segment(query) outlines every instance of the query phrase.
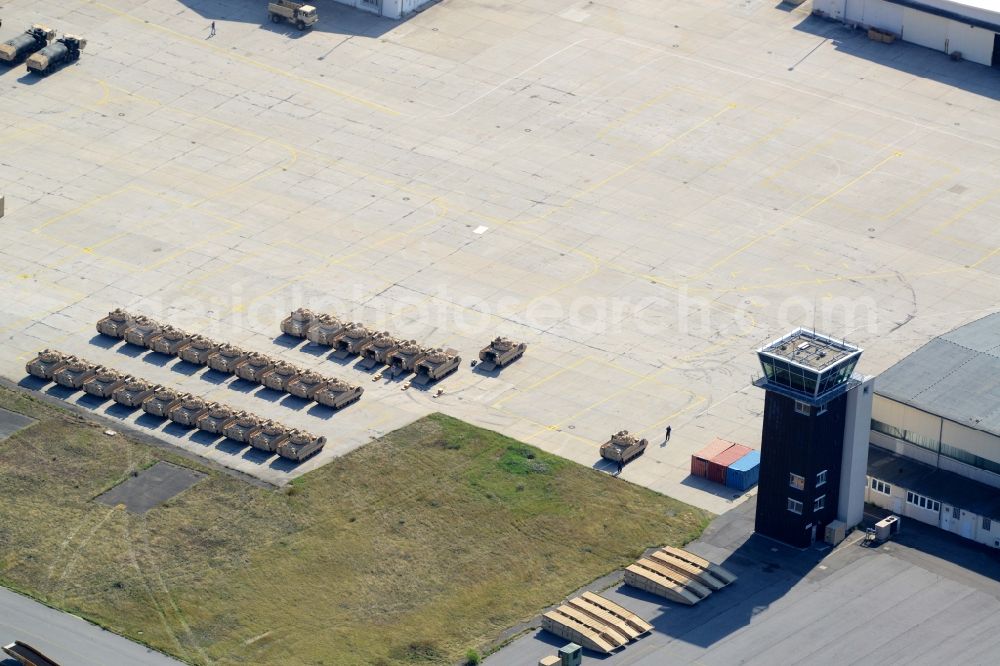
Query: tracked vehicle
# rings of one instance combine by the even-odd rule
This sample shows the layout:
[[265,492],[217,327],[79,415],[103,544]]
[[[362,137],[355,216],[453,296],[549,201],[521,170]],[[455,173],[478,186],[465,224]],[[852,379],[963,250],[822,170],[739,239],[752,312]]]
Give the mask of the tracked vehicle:
[[312,400],[316,392],[327,383],[327,379],[319,374],[309,371],[300,374],[287,383],[285,390],[292,395],[302,398]]
[[304,308],[300,308],[290,313],[281,323],[281,329],[283,333],[294,337],[305,338],[309,327],[316,315],[310,310]]
[[421,385],[425,385],[438,380],[456,371],[461,363],[461,358],[454,349],[443,350],[439,348],[431,350],[420,360],[416,364],[414,369],[416,376],[412,382]]
[[124,339],[126,330],[133,324],[134,317],[127,312],[121,309],[116,309],[98,321],[96,325],[97,330],[100,334],[115,338]]
[[61,368],[69,362],[77,360],[75,357],[53,350],[46,349],[39,354],[36,358],[28,362],[25,367],[27,373],[36,377],[47,380],[52,380],[55,373]]
[[217,371],[229,374],[233,374],[241,363],[248,358],[249,354],[240,348],[227,344],[223,344],[214,352],[209,355],[207,363],[208,367]]
[[168,388],[160,387],[142,402],[141,408],[145,412],[152,415],[166,418],[169,414],[171,410],[181,403],[186,396]]
[[261,423],[260,428],[250,436],[249,443],[253,447],[265,451],[272,452],[276,451],[280,445],[288,439],[290,433],[288,429],[275,421],[268,420]]
[[360,400],[364,390],[362,387],[350,384],[340,379],[330,379],[314,393],[313,398],[317,403],[322,404],[337,409],[341,408]]
[[340,335],[336,338],[334,345],[336,350],[332,356],[342,359],[354,355],[359,354],[364,345],[372,339],[374,332],[358,322],[352,322],[345,325],[344,329]]
[[127,381],[112,393],[112,398],[115,402],[123,405],[127,407],[136,408],[142,406],[143,402],[151,396],[156,391],[162,388],[161,386],[148,383],[140,379],[132,378]]
[[206,415],[209,411],[210,406],[202,399],[192,395],[188,394],[183,396],[179,403],[168,411],[167,416],[170,420],[183,426],[196,427],[200,418]]
[[20,35],[7,41],[0,45],[0,61],[13,63],[18,62],[31,55],[45,48],[56,35],[56,31],[36,23]]
[[236,418],[236,413],[230,408],[224,405],[217,403],[213,403],[208,406],[208,410],[197,419],[196,424],[199,429],[214,434],[223,434],[226,427],[232,425]]
[[147,347],[149,342],[156,336],[160,334],[162,327],[159,323],[143,315],[135,315],[133,319],[132,323],[126,328],[124,338],[128,343],[142,347]]
[[269,370],[262,374],[262,383],[268,388],[279,391],[286,391],[289,383],[299,375],[302,371],[295,366],[285,362],[278,362]]
[[261,426],[261,419],[251,414],[242,411],[234,415],[234,417],[224,428],[223,433],[226,437],[237,442],[249,444],[250,438],[260,430]]
[[110,398],[115,391],[120,388],[127,382],[133,378],[129,376],[118,372],[112,369],[101,367],[98,368],[94,375],[85,382],[82,386],[83,391],[87,394],[102,398]]
[[326,438],[321,436],[316,436],[304,431],[298,430],[294,430],[291,434],[287,441],[281,444],[278,449],[278,454],[283,457],[297,462],[301,462],[320,451],[326,443]]
[[387,363],[388,357],[400,346],[400,341],[391,336],[388,332],[382,332],[374,335],[366,344],[361,347],[361,354],[364,360],[358,365],[364,369],[372,369],[379,365]]
[[182,349],[190,343],[193,336],[173,326],[166,325],[161,330],[160,335],[153,336],[147,344],[148,348],[155,352],[173,356],[177,356]]
[[395,377],[413,371],[418,363],[427,356],[428,351],[422,347],[413,340],[403,342],[393,351],[387,356],[387,365],[391,366],[392,376]]
[[186,345],[181,348],[178,354],[181,359],[187,362],[199,365],[206,365],[211,355],[220,348],[220,344],[208,338],[198,335],[194,335]]
[[250,353],[243,362],[236,367],[236,374],[239,378],[256,383],[263,383],[263,376],[277,364],[278,362],[263,354],[255,353]]
[[92,378],[97,374],[98,366],[81,359],[75,359],[68,362],[54,372],[53,379],[56,383],[67,388],[80,389],[86,381]]
[[487,346],[480,351],[479,356],[481,363],[481,369],[487,372],[503,367],[521,358],[527,346],[525,343],[518,343],[503,337],[497,337]]
[[648,440],[643,438],[642,439],[630,434],[627,430],[623,430],[612,435],[611,439],[605,443],[600,448],[600,455],[604,458],[613,461],[626,463],[642,454],[645,450],[648,444]]
[[335,345],[336,339],[344,330],[344,324],[334,316],[326,314],[319,314],[310,325],[307,330],[306,338],[315,344],[326,346],[331,346]]

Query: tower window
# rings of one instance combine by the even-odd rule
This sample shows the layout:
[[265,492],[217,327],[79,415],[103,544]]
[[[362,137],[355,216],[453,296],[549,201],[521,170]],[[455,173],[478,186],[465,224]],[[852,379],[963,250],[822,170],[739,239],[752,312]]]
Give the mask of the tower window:
[[799,414],[810,416],[811,412],[810,406],[806,403],[799,401],[795,401],[795,412]]
[[816,484],[816,488],[826,484],[827,480],[827,476],[828,470],[823,470],[817,473]]
[[875,491],[887,495],[891,494],[891,485],[877,479],[872,478],[871,483],[871,488]]
[[803,476],[794,473],[789,473],[789,486],[798,490],[804,490],[805,480]]
[[814,507],[812,511],[817,512],[821,510],[825,507],[825,495],[822,495],[814,500]]
[[800,515],[802,514],[803,506],[803,502],[788,497],[787,502],[787,509],[791,512]]

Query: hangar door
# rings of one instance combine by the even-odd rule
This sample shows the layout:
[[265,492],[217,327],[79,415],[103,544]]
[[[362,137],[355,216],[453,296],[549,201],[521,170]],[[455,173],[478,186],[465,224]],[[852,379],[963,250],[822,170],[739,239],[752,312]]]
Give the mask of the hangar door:
[[903,7],[881,0],[864,0],[863,25],[874,27],[899,35],[903,34]]
[[946,48],[948,37],[948,21],[944,18],[932,15],[924,12],[906,8],[903,14],[903,23],[902,38],[909,42],[939,51],[949,52],[953,48]]

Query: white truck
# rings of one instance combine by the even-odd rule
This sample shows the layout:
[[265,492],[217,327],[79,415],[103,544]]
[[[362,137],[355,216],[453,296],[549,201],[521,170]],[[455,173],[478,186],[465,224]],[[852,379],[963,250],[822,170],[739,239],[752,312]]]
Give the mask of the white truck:
[[268,12],[270,20],[274,23],[285,21],[292,23],[301,31],[316,24],[319,19],[316,9],[311,5],[295,2],[291,0],[280,0],[268,4]]

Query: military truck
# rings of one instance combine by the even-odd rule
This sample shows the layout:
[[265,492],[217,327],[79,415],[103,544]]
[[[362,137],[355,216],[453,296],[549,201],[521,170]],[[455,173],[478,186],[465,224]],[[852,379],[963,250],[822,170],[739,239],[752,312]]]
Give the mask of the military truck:
[[38,354],[38,356],[27,363],[25,367],[27,373],[33,376],[49,381],[58,370],[69,362],[75,360],[75,357],[67,355],[57,351],[47,349]]
[[187,396],[178,393],[170,388],[160,387],[143,401],[141,405],[142,410],[151,415],[165,418],[169,415],[170,411],[180,404]]
[[310,325],[307,330],[306,338],[315,344],[326,346],[333,346],[338,335],[342,333],[344,329],[343,323],[338,319],[332,315],[326,314],[319,314]]
[[418,363],[426,356],[428,351],[418,344],[413,340],[403,342],[393,351],[388,355],[386,363],[391,367],[392,376],[395,377],[413,371]]
[[188,345],[192,339],[191,335],[179,329],[172,326],[166,325],[161,330],[159,334],[147,341],[147,347],[155,352],[173,356],[177,356],[182,348]]
[[479,358],[481,362],[481,370],[488,372],[501,368],[517,360],[523,355],[527,345],[523,343],[517,343],[507,338],[497,337],[479,352]]
[[210,339],[200,335],[193,335],[189,341],[189,343],[180,349],[178,354],[181,359],[192,364],[202,365],[206,365],[210,357],[214,353],[220,348],[220,344]]
[[195,425],[201,430],[215,434],[223,434],[225,429],[235,421],[236,417],[236,413],[228,406],[217,403],[212,403],[204,414],[198,417]]
[[200,418],[208,413],[210,405],[200,398],[189,394],[183,396],[178,404],[177,404],[168,411],[167,416],[170,420],[183,426],[196,427]]
[[261,420],[257,417],[246,412],[241,411],[234,415],[234,418],[224,427],[223,434],[228,438],[237,442],[249,444],[250,438],[260,430],[261,426]]
[[249,355],[246,351],[232,345],[224,344],[208,356],[207,364],[210,369],[229,374],[234,374],[237,368]]
[[125,337],[125,333],[128,327],[132,325],[134,318],[131,314],[121,309],[116,309],[103,318],[98,321],[96,327],[99,333],[107,336],[122,339]]
[[259,429],[250,436],[249,443],[253,448],[269,452],[275,452],[281,444],[288,439],[290,432],[286,427],[272,420],[268,420],[261,423]]
[[69,63],[78,60],[82,51],[86,47],[87,41],[79,36],[67,34],[36,53],[32,54],[27,60],[27,70],[44,76]]
[[268,4],[268,12],[270,20],[274,23],[285,21],[293,24],[301,31],[316,24],[319,19],[316,9],[311,5],[294,2],[290,0],[279,0]]
[[262,383],[264,374],[274,367],[278,362],[263,354],[255,353],[250,353],[243,362],[236,367],[236,374],[239,378],[256,383]]
[[327,383],[327,379],[319,374],[310,371],[306,371],[298,375],[287,383],[285,390],[292,395],[305,399],[312,400],[316,392]]
[[419,385],[425,385],[438,380],[456,371],[461,363],[461,358],[454,349],[445,350],[438,348],[430,351],[420,360],[415,365],[415,377],[412,382]]
[[309,327],[316,315],[310,310],[304,308],[300,308],[290,313],[281,323],[281,330],[284,334],[300,338],[305,338]]
[[326,438],[321,436],[318,437],[307,432],[299,430],[295,430],[290,435],[288,439],[280,445],[277,451],[280,456],[292,460],[296,462],[300,462],[317,453],[322,449],[326,442]]
[[140,379],[132,378],[112,392],[112,398],[115,402],[123,405],[127,407],[136,408],[142,406],[143,402],[155,392],[163,387],[154,384],[150,384]]
[[56,31],[39,24],[34,24],[20,35],[7,41],[0,45],[0,61],[15,63],[45,48],[56,35]]
[[142,347],[146,347],[148,342],[155,336],[159,335],[163,327],[154,320],[142,315],[134,316],[131,324],[125,329],[124,338],[128,343]]
[[286,391],[289,383],[303,372],[295,366],[286,362],[279,362],[262,375],[262,382],[265,387],[279,391]]
[[361,354],[364,358],[358,366],[369,371],[379,365],[386,363],[390,354],[394,352],[401,343],[387,332],[381,332],[373,336],[366,344],[361,347]]
[[81,359],[75,359],[65,364],[53,373],[53,380],[58,384],[67,388],[78,389],[82,388],[83,384],[97,374],[98,366]]
[[369,329],[362,324],[357,322],[351,322],[346,324],[341,334],[336,338],[334,346],[336,350],[333,355],[334,358],[343,359],[353,355],[359,354],[364,345],[372,339],[374,332]]
[[612,435],[610,440],[603,444],[600,448],[600,455],[606,459],[617,462],[626,463],[642,454],[645,450],[648,444],[648,440],[643,438],[642,439],[630,434],[627,430],[622,430]]
[[358,401],[361,397],[364,391],[362,387],[350,384],[340,379],[331,379],[313,393],[313,398],[317,403],[337,409],[344,407]]
[[82,386],[83,391],[87,394],[101,398],[108,398],[112,397],[113,393],[133,378],[127,375],[123,374],[111,369],[99,366],[94,375],[85,382]]

